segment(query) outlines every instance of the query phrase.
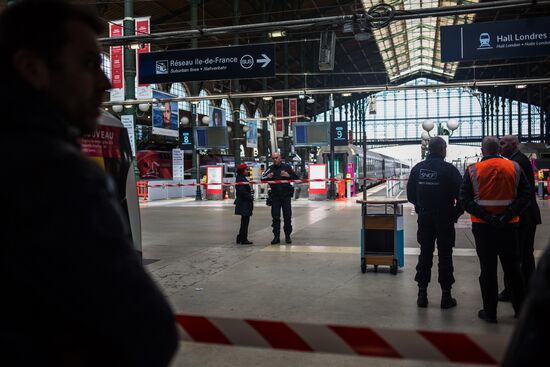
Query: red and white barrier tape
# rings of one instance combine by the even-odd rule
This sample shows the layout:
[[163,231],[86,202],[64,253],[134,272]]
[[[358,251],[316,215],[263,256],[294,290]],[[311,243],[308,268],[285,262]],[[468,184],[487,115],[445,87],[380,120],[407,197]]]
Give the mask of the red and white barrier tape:
[[326,179],[302,179],[280,180],[251,181],[243,182],[231,182],[197,183],[193,183],[161,184],[148,184],[148,188],[169,187],[196,186],[200,185],[203,186],[217,185],[228,186],[242,185],[257,184],[273,184],[296,183],[324,182],[328,182],[335,181],[333,182],[344,181],[406,181],[409,179],[391,178],[355,178],[357,179],[347,178],[342,179],[334,178],[330,178]]
[[238,346],[261,347],[297,351],[320,352],[363,356],[447,362],[495,365],[502,359],[509,339],[508,335],[478,335],[459,333],[412,330],[404,330],[332,325],[322,325],[259,320],[219,318],[188,315],[176,315],[176,321],[181,326],[179,338],[183,341]]

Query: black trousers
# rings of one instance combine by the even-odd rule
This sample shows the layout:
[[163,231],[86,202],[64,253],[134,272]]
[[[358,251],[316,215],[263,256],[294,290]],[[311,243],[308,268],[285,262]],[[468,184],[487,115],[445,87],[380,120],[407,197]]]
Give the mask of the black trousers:
[[420,253],[416,270],[417,272],[415,278],[419,287],[423,288],[427,287],[431,277],[431,270],[433,263],[433,254],[437,240],[438,256],[439,260],[438,267],[438,281],[443,290],[451,290],[452,285],[455,281],[453,273],[454,269],[453,267],[452,252],[455,242],[455,233],[454,222],[450,219],[445,219],[433,214],[419,214],[418,221],[417,240],[420,245]]
[[[519,240],[517,248],[517,255],[520,261],[520,265],[521,273],[523,277],[524,285],[526,292],[529,288],[529,282],[531,277],[535,270],[534,244],[536,229],[536,224],[530,222],[526,223],[520,222],[518,229],[518,236]],[[505,277],[505,286],[507,292],[509,288],[508,281]]]
[[292,216],[291,201],[291,197],[289,196],[282,197],[274,196],[271,208],[272,223],[273,233],[276,237],[280,235],[281,218],[281,208],[284,220],[284,224],[283,228],[284,230],[285,236],[289,236],[292,232],[292,224],[291,220]]
[[250,216],[246,216],[242,215],[241,218],[241,222],[238,236],[238,240],[243,241],[247,240],[248,238],[248,229],[250,220]]
[[496,228],[487,224],[473,223],[472,230],[475,240],[477,253],[479,258],[481,271],[479,280],[483,302],[483,308],[488,315],[495,318],[497,314],[498,294],[497,269],[497,257],[499,258],[504,272],[505,282],[509,285],[509,289],[514,310],[519,315],[520,308],[525,296],[525,291],[523,279],[520,270],[520,264],[517,255],[517,227],[509,225],[503,228]]

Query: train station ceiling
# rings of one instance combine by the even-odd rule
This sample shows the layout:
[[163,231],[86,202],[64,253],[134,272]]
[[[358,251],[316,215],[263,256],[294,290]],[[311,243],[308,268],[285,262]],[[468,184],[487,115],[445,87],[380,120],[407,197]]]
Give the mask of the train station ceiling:
[[[442,63],[440,56],[440,27],[447,25],[550,16],[550,4],[527,5],[529,1],[493,0],[490,4],[505,5],[523,3],[523,7],[511,7],[474,13],[391,21],[382,27],[363,27],[356,23],[352,28],[333,23],[318,23],[314,25],[295,27],[279,27],[277,22],[296,19],[314,19],[365,13],[381,2],[376,0],[242,0],[135,0],[134,5],[134,16],[151,16],[151,33],[188,30],[192,29],[191,14],[192,3],[197,2],[197,28],[205,30],[209,28],[264,23],[274,24],[271,29],[262,31],[248,30],[198,38],[198,47],[213,47],[239,44],[276,43],[277,77],[265,80],[241,80],[240,91],[253,91],[329,87],[396,85],[422,76],[445,82],[467,80],[486,80],[504,78],[539,78],[550,77],[550,57],[451,63]],[[550,105],[550,86],[546,83],[519,90],[513,87],[486,88],[482,91],[520,100],[530,100],[537,104]],[[421,10],[479,3],[478,1],[454,0],[386,0],[400,14],[409,14]],[[337,34],[334,71],[320,71],[318,64],[320,32],[333,31]],[[124,1],[84,0],[96,7],[102,17],[107,20],[115,20],[124,18]],[[191,48],[191,39],[172,37],[152,44],[153,51]],[[235,84],[228,81],[217,81],[214,92],[235,92]],[[324,98],[317,98],[316,108],[322,110],[328,106]],[[284,37],[270,37],[271,31],[283,31]],[[490,2],[479,0],[480,5]]]

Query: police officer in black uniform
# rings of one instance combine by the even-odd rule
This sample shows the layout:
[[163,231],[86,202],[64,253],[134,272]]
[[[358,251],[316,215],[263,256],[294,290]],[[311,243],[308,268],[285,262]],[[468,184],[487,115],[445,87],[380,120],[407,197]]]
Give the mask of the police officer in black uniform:
[[[270,184],[272,203],[271,209],[272,223],[274,237],[270,244],[276,244],[280,243],[281,208],[283,213],[284,223],[285,242],[288,244],[292,243],[291,236],[292,230],[291,215],[292,217],[291,202],[294,192],[293,186],[289,183],[284,183],[280,184]],[[262,175],[262,180],[283,180],[298,179],[298,177],[290,165],[282,163],[280,153],[276,152],[271,155],[273,162]]]
[[446,154],[446,142],[440,137],[432,137],[429,142],[429,154],[427,159],[415,165],[411,171],[407,187],[408,200],[415,206],[415,210],[418,215],[418,223],[417,240],[420,245],[420,253],[415,280],[417,281],[419,289],[417,303],[418,307],[427,307],[428,303],[427,294],[427,288],[430,281],[434,247],[437,239],[437,243],[439,262],[439,276],[438,280],[442,288],[441,309],[456,307],[457,302],[451,295],[451,288],[455,280],[453,274],[452,249],[455,243],[455,231],[454,224],[463,211],[457,202],[462,179],[458,170],[451,164],[444,161]]

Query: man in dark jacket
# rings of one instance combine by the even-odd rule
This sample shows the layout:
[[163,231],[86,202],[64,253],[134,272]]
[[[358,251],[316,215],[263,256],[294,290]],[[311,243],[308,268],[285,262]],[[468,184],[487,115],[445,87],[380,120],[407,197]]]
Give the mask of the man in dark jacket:
[[3,296],[0,305],[0,358],[5,366],[167,366],[177,347],[177,331],[170,307],[143,267],[131,244],[129,230],[116,199],[112,182],[98,165],[81,153],[78,143],[79,135],[94,131],[101,101],[109,83],[100,67],[100,53],[96,38],[103,28],[99,20],[81,7],[60,1],[28,1],[22,0],[6,8],[0,15],[0,98],[10,103],[2,118],[5,139],[0,147],[0,154],[4,157],[1,182],[8,183],[3,209],[7,215],[2,227],[3,240],[0,246],[0,286]]
[[[511,135],[500,138],[500,151],[503,156],[518,163],[528,181],[531,193],[531,197],[527,209],[520,214],[520,220],[518,228],[519,248],[519,255],[521,271],[526,288],[535,269],[534,248],[534,243],[536,230],[536,226],[541,223],[541,216],[536,197],[536,192],[534,174],[530,161],[524,154],[519,151],[519,142],[518,137]],[[499,295],[499,300],[509,302],[511,299],[510,294],[506,287]]]
[[483,158],[480,162],[470,165],[465,173],[459,196],[460,202],[464,209],[471,214],[472,228],[481,271],[479,280],[483,304],[483,308],[478,313],[478,317],[486,322],[497,323],[498,284],[497,279],[497,257],[499,258],[510,290],[514,311],[519,315],[525,292],[516,251],[517,247],[517,228],[519,220],[519,214],[528,206],[531,195],[529,185],[518,164],[499,155],[499,143],[496,137],[485,137],[482,142],[482,150]]
[[461,179],[459,171],[451,164],[444,161],[446,154],[446,142],[440,137],[432,137],[429,142],[429,155],[427,159],[415,165],[411,171],[407,187],[408,200],[415,206],[415,210],[418,215],[418,224],[417,239],[420,245],[420,252],[415,280],[417,281],[419,289],[417,303],[418,307],[427,307],[428,303],[427,294],[427,288],[430,281],[434,247],[437,240],[439,262],[438,266],[439,274],[438,280],[442,290],[442,295],[440,307],[444,309],[455,307],[457,302],[451,295],[451,288],[455,280],[453,274],[452,249],[455,243],[455,231],[454,224],[463,212],[457,203]]
[[235,209],[235,215],[241,215],[241,222],[238,234],[236,240],[236,244],[249,245],[254,243],[248,240],[248,227],[253,211],[253,201],[254,201],[250,184],[243,184],[249,182],[245,175],[248,168],[247,164],[243,163],[236,168],[237,177],[236,178],[236,183],[242,183],[235,186],[236,190]]
[[[291,237],[292,229],[292,218],[291,202],[294,192],[293,186],[289,183],[281,183],[277,184],[270,184],[271,195],[272,199],[271,213],[272,217],[272,223],[274,238],[270,244],[276,244],[280,243],[281,208],[283,213],[284,223],[285,242],[288,244],[292,243]],[[282,163],[280,153],[276,152],[271,155],[273,162],[262,175],[262,180],[283,180],[298,179],[298,177],[290,165]]]

